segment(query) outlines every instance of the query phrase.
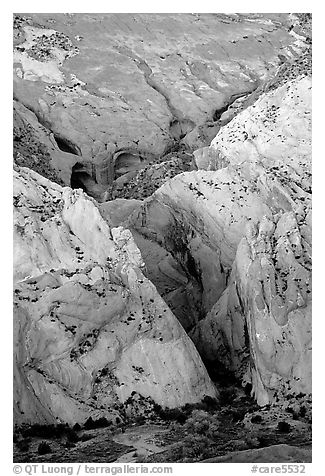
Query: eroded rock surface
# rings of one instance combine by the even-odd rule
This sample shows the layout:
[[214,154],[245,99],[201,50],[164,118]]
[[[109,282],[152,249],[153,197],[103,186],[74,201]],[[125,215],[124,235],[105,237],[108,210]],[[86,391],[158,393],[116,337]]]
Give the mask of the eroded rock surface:
[[290,445],[282,444],[280,445],[274,445],[266,448],[254,449],[230,453],[225,456],[210,458],[202,461],[202,463],[278,463],[311,463],[312,459],[312,453],[310,448],[306,449],[297,447]]
[[174,407],[190,402],[200,401],[204,394],[214,396],[216,391],[193,344],[152,284],[142,273],[144,263],[129,231],[122,228],[109,227],[94,202],[81,191],[60,187],[26,168],[21,168],[14,172],[15,240],[14,357],[15,370],[14,377],[15,418],[17,423],[27,422],[84,421],[90,415],[96,417],[104,415],[110,419],[123,417],[124,405],[136,393],[163,406]]
[[[255,103],[240,113],[220,131],[205,154],[204,169],[214,168],[219,170],[184,173],[167,182],[130,217],[129,226],[136,230],[135,239],[141,249],[159,247],[168,252],[168,256],[156,253],[155,259],[146,263],[148,272],[162,294],[160,286],[170,254],[180,267],[184,282],[174,290],[174,311],[190,334],[206,361],[233,371],[245,382],[250,382],[259,404],[265,404],[284,393],[311,392],[311,116],[311,80],[309,69],[303,73],[264,92]],[[177,295],[182,289],[196,304],[182,302]],[[214,159],[214,167],[205,166],[210,160]]]
[[[217,395],[199,355],[214,376],[234,375],[262,406],[311,393],[311,84],[310,17],[302,15],[33,14],[28,17],[16,16],[14,43],[15,100],[14,113],[14,158],[19,167],[15,173],[15,417],[17,422],[85,421],[89,415],[115,421],[136,416],[142,407],[153,409],[156,403],[170,408],[200,401],[204,395]],[[292,417],[299,413],[292,405]]]
[[[233,15],[211,14],[29,14],[28,16],[16,15],[14,22],[14,82],[15,98],[35,113],[41,124],[54,134],[59,149],[78,155],[80,159],[77,169],[70,163],[70,179],[62,176],[64,183],[75,188],[80,185],[92,195],[99,197],[114,180],[127,172],[142,169],[148,162],[158,159],[181,141],[192,150],[209,144],[220,128],[219,119],[229,106],[256,89],[260,84],[273,75],[277,66],[286,59],[298,57],[305,45],[306,38],[297,32],[298,16],[289,14],[245,14]],[[59,173],[64,165],[53,163]]]

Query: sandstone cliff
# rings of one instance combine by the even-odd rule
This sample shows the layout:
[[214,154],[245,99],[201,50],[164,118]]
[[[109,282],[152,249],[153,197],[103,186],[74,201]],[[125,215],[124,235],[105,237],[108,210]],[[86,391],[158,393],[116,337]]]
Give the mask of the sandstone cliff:
[[297,15],[192,15],[34,14],[29,17],[15,16],[14,57],[15,89],[14,126],[15,190],[15,413],[17,422],[84,421],[89,415],[123,419],[139,394],[149,407],[155,402],[170,408],[201,400],[203,396],[217,394],[199,355],[215,376],[235,374],[263,405],[293,393],[311,393],[311,57],[309,37]]
[[74,188],[82,187],[98,199],[113,181],[128,172],[134,172],[157,160],[181,143],[191,150],[207,145],[215,136],[223,123],[220,119],[229,108],[234,112],[238,104],[275,73],[276,68],[284,61],[298,57],[305,45],[305,37],[297,30],[298,16],[290,14],[90,14],[44,14],[16,15],[14,19],[14,94],[17,101],[32,111],[39,122],[52,135],[55,158],[50,162],[61,180]]
[[129,219],[129,226],[135,230],[134,237],[141,250],[153,250],[143,252],[148,274],[168,303],[170,296],[161,283],[170,283],[174,312],[189,332],[205,360],[216,367],[234,371],[244,383],[249,382],[259,403],[266,404],[283,393],[311,391],[311,97],[310,68],[302,74],[298,72],[289,80],[279,82],[262,93],[259,98],[221,129],[209,148],[203,151],[197,164],[207,170],[180,174],[165,184],[147,200]]
[[62,188],[28,169],[20,168],[14,172],[14,245],[15,286],[14,295],[14,383],[15,419],[17,423],[28,422],[83,421],[91,415],[95,417],[122,418],[125,413],[124,403],[138,393],[150,401],[169,407],[200,401],[204,395],[214,396],[216,391],[193,344],[151,283],[142,273],[144,263],[129,231],[123,228],[110,228],[94,202],[81,191]]

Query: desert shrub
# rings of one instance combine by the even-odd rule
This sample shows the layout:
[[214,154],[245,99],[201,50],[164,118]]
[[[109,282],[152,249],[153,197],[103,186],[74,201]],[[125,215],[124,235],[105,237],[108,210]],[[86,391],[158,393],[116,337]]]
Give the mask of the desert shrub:
[[205,434],[209,427],[209,417],[208,413],[202,410],[194,410],[191,415],[187,420],[185,426],[184,424],[184,429],[192,433],[203,434]]
[[188,435],[184,438],[182,442],[181,453],[181,457],[190,460],[198,460],[203,458],[209,455],[209,448],[211,445],[211,440],[205,436],[196,434],[191,434],[193,435]]
[[17,441],[17,443],[16,444],[18,449],[23,452],[27,452],[29,449],[30,445],[30,441],[27,439],[22,439],[24,440]]
[[227,388],[223,388],[220,392],[220,398],[219,396],[220,405],[222,406],[226,405],[231,404],[236,397],[235,389],[231,387],[229,388],[225,387]]
[[162,409],[161,405],[160,405],[155,402],[153,404],[153,411],[158,414],[162,411]]
[[306,416],[307,410],[305,406],[302,406],[300,407],[299,416],[304,417]]
[[99,419],[94,422],[96,426],[96,428],[102,428],[107,427],[111,425],[111,422],[109,421],[104,417],[100,417]]
[[246,410],[239,409],[237,410],[233,410],[230,412],[232,419],[233,422],[235,423],[243,420],[245,416],[246,412]]
[[85,433],[80,437],[80,441],[84,442],[89,440],[93,438],[94,436],[88,433]]
[[218,435],[220,423],[216,415],[212,415],[202,410],[194,410],[184,425],[184,430],[189,433],[208,436],[208,438],[215,439]]
[[66,441],[65,446],[65,447],[69,449],[75,447],[76,445],[76,444],[70,441]]
[[278,431],[282,433],[289,433],[291,431],[291,427],[289,423],[285,421],[279,421],[277,427]]
[[69,431],[67,431],[67,440],[72,443],[75,443],[79,441],[79,437],[77,433],[73,429],[69,429]]
[[207,395],[203,397],[202,403],[206,405],[207,409],[215,410],[219,408],[219,403],[217,399]]
[[258,448],[261,446],[259,438],[253,435],[247,435],[245,438],[245,443],[246,443],[248,448]]
[[176,421],[181,424],[185,422],[187,418],[187,414],[182,410],[177,408],[173,409],[167,409],[162,409],[159,414],[160,417],[165,421]]
[[253,415],[251,418],[251,422],[254,423],[261,423],[263,420],[261,415],[257,414],[258,415]]
[[259,443],[259,447],[264,447],[268,445],[269,441],[269,439],[264,435],[258,435],[257,438]]
[[84,428],[89,430],[90,429],[94,429],[95,427],[95,423],[93,419],[91,418],[93,417],[89,417],[84,424]]
[[41,455],[47,454],[52,452],[51,447],[48,442],[43,441],[39,444],[38,449],[38,453]]
[[[100,417],[99,419],[95,420],[92,419],[92,417],[89,417],[84,424],[84,428],[89,430],[90,429],[103,428],[113,424],[109,421],[104,417]],[[118,423],[121,421],[120,420],[117,416],[116,418],[116,423]]]
[[145,424],[146,420],[144,416],[139,416],[135,418],[135,422],[139,425],[141,425]]
[[56,425],[50,424],[48,425],[34,424],[22,430],[22,435],[25,437],[38,437],[42,438],[51,439],[59,438],[66,433],[69,426],[66,424],[60,424]]

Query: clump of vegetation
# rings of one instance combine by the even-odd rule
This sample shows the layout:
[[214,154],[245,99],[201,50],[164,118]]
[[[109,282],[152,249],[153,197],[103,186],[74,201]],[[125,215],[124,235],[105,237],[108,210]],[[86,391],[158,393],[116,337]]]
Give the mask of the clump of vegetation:
[[202,410],[194,410],[184,425],[184,430],[188,433],[193,434],[204,435],[209,438],[213,440],[217,438],[218,436],[220,426],[220,422],[217,415],[206,412]]
[[218,400],[215,398],[207,395],[203,397],[202,404],[202,409],[204,409],[203,406],[205,407],[207,411],[212,410],[210,411],[214,411],[220,408],[220,406]]
[[183,425],[186,421],[194,411],[213,412],[220,408],[218,400],[214,398],[209,396],[205,396],[202,401],[194,404],[186,404],[180,408],[172,408],[174,409],[164,408],[164,409],[159,405],[155,403],[153,405],[153,410],[162,420],[167,421],[175,421]]
[[100,417],[99,419],[95,420],[92,419],[92,417],[89,417],[86,421],[84,425],[84,428],[89,430],[90,429],[94,429],[107,427],[113,424],[104,417]]
[[25,452],[29,451],[30,445],[30,440],[28,439],[24,439],[16,441],[17,448],[22,452]]
[[244,409],[240,409],[236,410],[231,410],[232,420],[234,423],[242,421],[244,419],[246,412],[246,410]]
[[205,458],[209,456],[209,450],[211,446],[211,440],[207,437],[203,435],[195,434],[191,434],[193,435],[188,435],[183,439],[182,443],[181,452],[181,456],[184,462],[198,461]]
[[51,439],[59,438],[68,432],[69,428],[68,424],[61,424],[55,425],[51,424],[45,425],[37,424],[33,424],[21,430],[22,436],[25,437],[38,437],[42,438]]
[[253,415],[251,418],[251,422],[254,423],[261,423],[263,420],[262,416],[258,414],[257,415]]
[[68,441],[66,441],[65,446],[66,448],[71,449],[69,448],[73,448],[77,445],[75,443]]
[[80,437],[80,441],[84,442],[89,440],[93,438],[94,436],[88,433],[85,433]]
[[39,444],[38,449],[38,453],[41,455],[47,454],[52,452],[51,447],[48,442],[43,441]]
[[73,429],[69,429],[69,431],[67,433],[67,441],[73,443],[75,443],[79,441],[79,437],[77,433]]
[[285,421],[279,421],[277,427],[278,431],[282,433],[289,433],[291,431],[291,427],[289,423]]
[[177,408],[173,409],[167,409],[161,409],[159,413],[160,418],[165,421],[176,421],[181,424],[185,423],[187,419],[187,414],[182,410]]
[[186,254],[188,244],[188,240],[189,230],[183,223],[175,221],[175,223],[170,225],[165,231],[165,242],[168,248],[175,251],[177,253]]
[[248,448],[258,448],[261,446],[260,439],[256,436],[253,435],[255,434],[247,434],[245,438],[245,442]]
[[220,402],[221,406],[227,405],[231,404],[236,397],[236,392],[234,388],[232,387],[224,387],[220,392]]

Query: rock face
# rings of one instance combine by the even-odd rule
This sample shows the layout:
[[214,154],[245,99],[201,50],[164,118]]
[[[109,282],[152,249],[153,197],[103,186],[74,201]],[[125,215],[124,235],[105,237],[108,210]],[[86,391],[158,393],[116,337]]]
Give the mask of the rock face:
[[62,185],[70,182],[71,170],[77,161],[77,156],[68,152],[65,152],[59,149],[53,134],[45,127],[40,124],[35,114],[20,103],[14,100],[13,107],[13,125],[14,123],[13,138],[14,163],[19,166],[28,167],[49,179]]
[[[169,271],[169,283],[175,283],[172,272],[178,265],[183,282],[175,285],[173,290],[174,312],[189,332],[205,360],[215,366],[234,371],[243,381],[251,384],[258,403],[265,404],[286,393],[309,393],[311,389],[311,88],[310,70],[305,68],[303,74],[294,74],[291,80],[279,82],[265,92],[252,104],[221,129],[209,149],[202,152],[197,165],[201,163],[204,169],[216,169],[181,174],[165,184],[130,217],[129,226],[137,232],[133,235],[140,249],[152,249],[151,260],[147,261],[148,274],[163,296],[161,283]],[[164,249],[159,253],[153,252],[154,248]],[[185,294],[188,300],[185,304],[181,297]],[[151,256],[148,251],[144,258]]]
[[17,423],[66,421],[72,423],[101,415],[113,420],[138,411],[139,406],[160,405],[171,408],[200,401],[206,395],[217,395],[200,357],[216,376],[232,374],[251,390],[260,406],[311,391],[311,58],[308,15],[102,14],[33,14],[28,17],[14,16],[14,86],[15,233],[15,374],[15,418]]
[[193,344],[153,285],[142,273],[144,263],[129,231],[121,227],[111,228],[103,218],[96,204],[80,190],[60,187],[27,168],[20,168],[14,172],[15,243],[14,264],[15,268],[14,315],[14,413],[16,423],[66,421],[70,423],[85,421],[89,417],[123,418],[126,403],[132,402],[132,395],[139,394],[151,401],[169,407],[200,401],[204,395],[216,396],[216,391]]
[[114,184],[111,189],[110,196],[112,200],[117,198],[132,199],[143,199],[148,197],[158,189],[162,185],[173,177],[185,171],[195,170],[196,168],[193,162],[193,155],[185,152],[184,154],[178,153],[181,157],[171,157],[159,163],[149,164],[140,171],[133,173],[128,173],[124,175],[119,179],[115,180]]
[[180,142],[193,150],[209,143],[220,128],[219,119],[229,106],[254,90],[265,80],[273,74],[276,67],[284,60],[298,56],[304,45],[304,38],[296,33],[297,16],[288,14],[248,14],[232,15],[210,14],[44,14],[16,15],[14,21],[14,87],[16,100],[34,112],[40,124],[52,133],[59,150],[76,156],[79,163],[67,162],[63,154],[60,162],[52,161],[53,166],[64,183],[75,188],[81,186],[95,197],[100,196],[111,182],[123,174],[141,169],[150,161],[159,158]]
[[[258,171],[257,184],[264,182],[269,190],[266,194],[265,185],[260,190],[273,215],[271,219],[265,216],[256,228],[252,225],[238,247],[229,285],[221,298],[212,311],[196,330],[199,341],[203,335],[202,349],[207,348],[205,338],[212,340],[210,332],[213,327],[215,336],[221,333],[226,336],[227,346],[230,351],[232,364],[239,370],[244,359],[245,339],[249,341],[254,368],[251,374],[255,391],[261,403],[268,403],[270,395],[292,392],[311,392],[311,82],[310,76],[301,76],[263,95],[255,104],[236,117],[227,127],[223,128],[211,146],[210,156],[214,154],[230,167],[248,165]],[[244,320],[238,319],[238,314],[245,316]],[[246,332],[243,324],[246,320],[247,326]]]

